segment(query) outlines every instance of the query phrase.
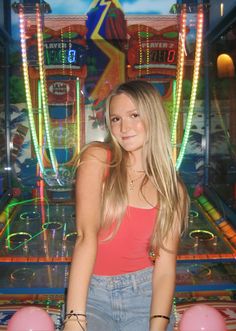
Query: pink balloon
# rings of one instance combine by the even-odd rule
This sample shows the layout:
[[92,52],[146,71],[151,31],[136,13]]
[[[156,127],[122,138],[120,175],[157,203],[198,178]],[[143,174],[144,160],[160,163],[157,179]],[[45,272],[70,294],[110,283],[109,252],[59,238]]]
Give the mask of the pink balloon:
[[223,317],[221,313],[216,309],[206,304],[196,304],[185,310],[181,318],[179,326],[179,331],[226,331],[226,325]]
[[19,310],[12,316],[9,322],[7,327],[7,331],[55,331],[54,325],[53,321],[46,311],[39,307],[30,306],[19,309]]

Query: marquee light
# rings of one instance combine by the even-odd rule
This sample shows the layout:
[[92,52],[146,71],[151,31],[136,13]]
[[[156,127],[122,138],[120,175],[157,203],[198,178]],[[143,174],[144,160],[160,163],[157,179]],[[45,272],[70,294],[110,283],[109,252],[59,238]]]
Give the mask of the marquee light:
[[43,114],[45,130],[47,141],[47,145],[53,169],[56,175],[57,175],[58,171],[58,166],[54,150],[52,143],[51,133],[50,122],[48,107],[47,93],[46,78],[44,62],[44,53],[43,40],[42,23],[40,9],[39,4],[36,4],[36,15],[37,33],[38,51],[39,73],[41,85],[41,89],[42,105]]
[[77,78],[76,83],[76,106],[77,122],[77,146],[78,150],[77,151],[79,155],[80,149],[80,118],[80,82],[79,78]]
[[25,89],[26,97],[26,101],[27,105],[29,122],[34,148],[40,169],[40,170],[43,175],[45,171],[40,153],[39,148],[38,140],[35,125],[33,111],[31,94],[30,87],[28,68],[28,63],[26,47],[26,42],[25,23],[23,7],[21,4],[19,7],[19,14],[20,36],[21,49],[22,59],[23,73]]
[[176,160],[177,148],[176,144],[177,138],[177,125],[179,116],[180,108],[180,104],[182,96],[183,78],[184,69],[185,57],[185,52],[186,30],[186,5],[184,5],[182,9],[181,15],[180,30],[178,46],[178,60],[177,65],[176,86],[176,90],[175,88],[176,93],[174,101],[171,132],[171,141],[173,148],[173,155],[174,163]]
[[179,169],[183,159],[189,137],[192,121],[194,109],[196,98],[198,84],[199,80],[200,66],[202,50],[203,32],[203,25],[204,19],[203,6],[199,4],[198,8],[197,23],[196,42],[195,57],[194,62],[193,79],[190,100],[189,109],[187,119],[186,121],[184,134],[180,150],[176,164],[176,169],[178,170]]

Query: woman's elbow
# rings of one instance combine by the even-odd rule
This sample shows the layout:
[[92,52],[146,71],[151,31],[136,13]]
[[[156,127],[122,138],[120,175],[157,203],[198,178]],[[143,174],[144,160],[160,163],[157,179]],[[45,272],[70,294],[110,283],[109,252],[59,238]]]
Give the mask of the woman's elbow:
[[77,231],[77,236],[75,245],[77,246],[78,244],[79,246],[83,243],[88,243],[93,244],[91,243],[97,244],[98,238],[98,233],[97,229],[89,229],[91,230],[85,229],[86,230],[81,229]]

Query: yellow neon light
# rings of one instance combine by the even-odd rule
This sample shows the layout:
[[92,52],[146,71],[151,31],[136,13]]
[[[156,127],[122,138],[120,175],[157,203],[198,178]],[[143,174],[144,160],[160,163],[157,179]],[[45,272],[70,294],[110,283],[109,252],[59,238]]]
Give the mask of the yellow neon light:
[[182,9],[181,16],[181,23],[178,46],[178,61],[177,66],[176,87],[176,93],[174,101],[172,122],[171,135],[171,140],[173,148],[173,158],[174,162],[176,162],[177,154],[177,148],[176,144],[177,138],[177,127],[180,109],[180,105],[182,96],[183,78],[184,69],[185,57],[185,52],[186,30],[186,5],[184,5]]
[[80,146],[81,144],[80,137],[80,82],[79,78],[77,78],[76,83],[76,107],[77,123],[77,151],[79,154],[80,150]]
[[37,32],[38,50],[39,70],[41,85],[42,106],[44,118],[44,123],[49,153],[53,169],[56,175],[57,175],[58,170],[58,166],[54,150],[52,144],[50,121],[48,109],[47,90],[46,81],[46,77],[44,63],[44,57],[43,38],[43,34],[41,24],[42,24],[39,4],[37,2],[36,7],[36,14]]
[[23,7],[24,6],[20,5],[19,10],[19,14],[20,34],[21,50],[22,56],[22,60],[23,74],[25,87],[26,99],[28,114],[29,122],[34,148],[40,169],[42,174],[45,172],[41,156],[39,150],[38,145],[38,141],[34,120],[32,101],[30,87],[28,68],[28,62],[27,53],[26,42],[25,23]]
[[197,24],[196,45],[195,54],[194,65],[193,80],[190,99],[189,109],[187,119],[185,126],[184,136],[182,142],[181,147],[176,164],[176,169],[178,170],[182,162],[186,148],[190,132],[192,121],[194,109],[196,98],[198,83],[199,79],[200,67],[202,48],[203,32],[203,20],[204,16],[203,11],[203,6],[199,4],[198,11]]

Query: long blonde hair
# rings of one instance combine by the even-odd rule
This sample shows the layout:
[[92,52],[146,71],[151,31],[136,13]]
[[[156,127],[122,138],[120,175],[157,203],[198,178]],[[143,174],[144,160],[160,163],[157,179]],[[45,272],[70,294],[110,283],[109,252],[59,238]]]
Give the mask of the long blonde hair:
[[[159,247],[163,247],[163,242],[166,237],[173,226],[174,219],[174,215],[177,211],[180,220],[178,227],[180,233],[186,227],[188,211],[188,197],[184,186],[177,174],[172,159],[172,149],[170,141],[170,135],[167,117],[159,94],[151,84],[142,80],[135,80],[123,83],[113,90],[108,97],[106,103],[106,121],[109,132],[109,136],[108,141],[111,152],[111,159],[109,163],[109,175],[106,179],[104,185],[102,216],[102,226],[109,226],[115,219],[118,228],[127,207],[128,202],[127,181],[127,165],[128,153],[123,150],[111,132],[109,113],[111,99],[115,96],[121,94],[126,94],[134,102],[146,129],[147,138],[143,148],[143,158],[144,170],[146,175],[143,183],[150,179],[156,188],[158,193],[158,210],[156,223],[150,244],[150,247],[156,251]],[[185,202],[181,202],[181,195]],[[180,195],[180,190],[185,193]]]

